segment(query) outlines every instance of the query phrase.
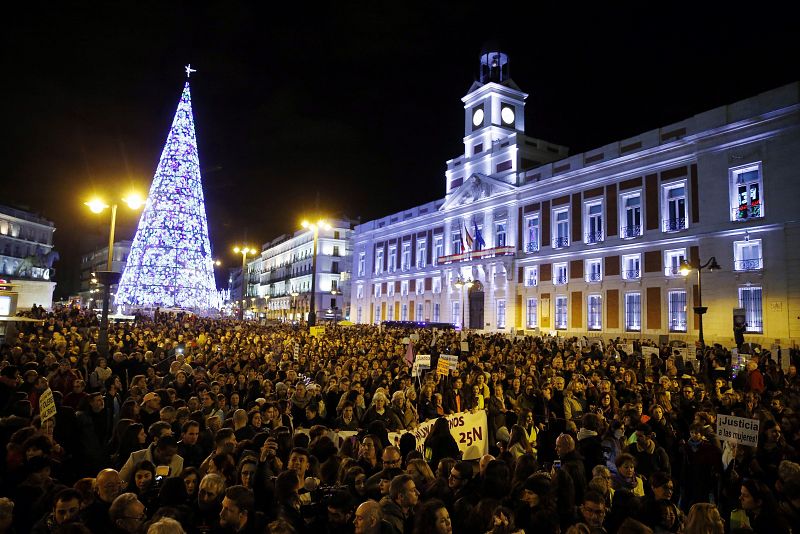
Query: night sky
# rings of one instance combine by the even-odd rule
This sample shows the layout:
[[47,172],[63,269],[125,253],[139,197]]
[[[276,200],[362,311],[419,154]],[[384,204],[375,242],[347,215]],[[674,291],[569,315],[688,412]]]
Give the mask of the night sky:
[[[658,3],[658,11],[636,3],[587,8],[566,2],[563,8],[544,8],[532,1],[522,12],[509,3],[447,3],[369,2],[291,3],[297,10],[267,1],[250,8],[234,3],[160,2],[54,3],[21,8],[6,19],[2,36],[2,194],[0,202],[35,210],[56,223],[58,297],[77,290],[79,255],[107,239],[108,219],[90,214],[82,204],[92,193],[122,196],[132,186],[146,194],[181,93],[187,62],[199,71],[190,79],[212,247],[228,268],[240,260],[229,249],[240,242],[257,245],[297,228],[304,215],[362,217],[362,222],[445,196],[445,161],[462,153],[463,111],[461,100],[477,75],[478,58],[484,42],[496,42],[510,55],[512,79],[529,95],[526,108],[527,134],[570,147],[572,153],[598,147],[797,80],[796,20],[764,3],[742,10],[729,3],[720,11],[696,4]],[[138,216],[119,208],[117,239],[132,239]]]

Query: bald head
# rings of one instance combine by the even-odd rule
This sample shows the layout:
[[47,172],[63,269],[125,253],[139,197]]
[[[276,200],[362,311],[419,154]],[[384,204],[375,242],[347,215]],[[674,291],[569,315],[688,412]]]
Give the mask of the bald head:
[[119,473],[113,469],[105,469],[99,472],[95,480],[95,488],[98,496],[103,502],[110,503],[120,494],[122,482]]
[[571,452],[575,450],[575,442],[572,436],[568,434],[561,434],[556,441],[556,451],[559,457],[562,458]]
[[374,500],[367,500],[357,508],[354,521],[355,527],[355,534],[376,534],[380,533],[383,516],[380,504]]
[[495,460],[495,457],[489,454],[486,454],[481,457],[479,464],[479,469],[482,476],[485,472],[486,468],[491,461]]

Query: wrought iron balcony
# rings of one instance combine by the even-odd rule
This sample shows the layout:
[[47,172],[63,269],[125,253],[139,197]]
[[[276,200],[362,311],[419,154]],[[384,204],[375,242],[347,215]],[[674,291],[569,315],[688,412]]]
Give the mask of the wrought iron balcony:
[[680,265],[670,265],[665,267],[664,271],[666,276],[675,276],[682,275],[681,269]]
[[631,280],[640,279],[641,277],[641,271],[638,269],[631,269],[627,270],[623,270],[623,278],[627,280]]
[[555,237],[553,241],[553,248],[557,249],[564,248],[569,246],[569,238],[567,237]]
[[685,318],[670,318],[669,325],[669,330],[672,332],[687,332],[687,322]]
[[733,219],[735,221],[744,221],[756,218],[763,218],[763,214],[760,203],[758,203],[747,205],[742,205],[732,211]]
[[762,258],[755,258],[753,259],[736,260],[734,263],[734,267],[736,271],[750,271],[761,270],[763,266]]
[[538,284],[538,280],[535,278],[528,278],[525,282],[525,286],[528,287],[536,287]]
[[555,285],[563,285],[567,283],[568,279],[569,278],[565,275],[557,276],[559,275],[555,276],[554,275],[553,282]]
[[597,272],[593,272],[591,273],[587,273],[586,276],[586,281],[590,283],[599,282],[603,279],[601,273]]
[[620,236],[624,239],[628,239],[637,237],[641,235],[641,225],[633,225],[631,226],[625,226],[620,229]]
[[594,232],[588,232],[585,236],[585,244],[594,244],[599,243],[603,241],[603,231],[596,231]]
[[663,220],[663,232],[674,232],[681,231],[687,228],[685,216],[678,218],[671,218]]
[[539,250],[539,246],[538,242],[534,241],[532,241],[527,244],[526,248],[526,252],[532,253],[533,252],[538,252]]

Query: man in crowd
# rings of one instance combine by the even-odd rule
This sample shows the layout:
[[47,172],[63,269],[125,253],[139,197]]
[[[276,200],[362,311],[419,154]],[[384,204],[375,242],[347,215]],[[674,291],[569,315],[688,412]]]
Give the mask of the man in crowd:
[[58,528],[71,522],[76,522],[80,520],[79,514],[81,507],[81,496],[79,492],[71,488],[66,488],[57,493],[54,499],[53,511],[38,521],[31,531],[31,534],[51,534],[57,532]]
[[135,466],[140,462],[144,460],[149,460],[154,466],[169,466],[169,477],[176,477],[180,475],[183,470],[183,458],[177,453],[178,447],[178,443],[172,435],[165,435],[152,444],[147,448],[132,453],[120,471],[120,476],[124,481],[129,479]]
[[143,524],[147,518],[145,511],[145,507],[134,493],[124,493],[115,498],[109,509],[109,516],[114,528],[112,532],[131,534],[137,534],[141,529]]
[[84,524],[93,532],[111,532],[114,526],[110,519],[109,510],[112,504],[121,491],[122,485],[122,480],[116,470],[110,469],[104,469],[97,474],[94,484],[94,498],[89,506],[83,509],[81,513]]
[[262,526],[257,524],[255,512],[255,500],[252,490],[240,485],[229,487],[225,492],[225,495],[222,501],[220,515],[220,527],[230,532],[241,533],[251,533],[261,532]]
[[402,534],[406,533],[411,534],[414,520],[413,511],[418,502],[419,497],[419,493],[411,476],[407,474],[402,474],[395,477],[391,482],[389,490],[389,495],[382,498],[380,504],[384,519],[394,528],[397,533]]

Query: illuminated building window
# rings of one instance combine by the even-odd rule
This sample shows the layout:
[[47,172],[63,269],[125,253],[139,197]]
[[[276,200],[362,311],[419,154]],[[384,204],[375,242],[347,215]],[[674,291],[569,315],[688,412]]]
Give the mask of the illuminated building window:
[[730,170],[731,221],[745,221],[756,218],[764,217],[764,207],[762,195],[762,180],[761,163],[759,162]]

